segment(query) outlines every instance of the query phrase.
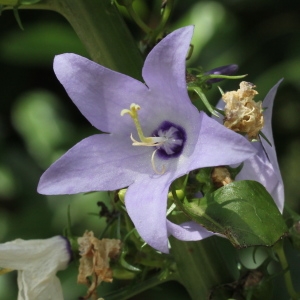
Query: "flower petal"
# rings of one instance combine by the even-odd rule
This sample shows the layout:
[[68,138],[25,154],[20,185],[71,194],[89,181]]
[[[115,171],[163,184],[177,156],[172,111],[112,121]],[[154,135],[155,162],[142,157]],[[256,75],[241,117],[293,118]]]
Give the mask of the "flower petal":
[[85,58],[75,54],[67,53],[55,57],[54,64],[54,70],[57,77],[64,87],[72,100],[81,112],[90,122],[95,127],[105,132],[115,132],[120,133],[125,132],[130,134],[134,128],[132,120],[129,118],[120,117],[120,112],[124,109],[128,109],[131,103],[138,102],[148,92],[148,88],[142,83],[126,75],[113,71],[102,66]]
[[125,203],[127,211],[138,232],[145,242],[154,248],[164,253],[169,253],[168,244],[168,238],[166,222],[167,195],[170,182],[165,176],[160,178],[136,182],[129,187],[125,196]]
[[151,164],[152,147],[133,147],[129,138],[120,137],[106,134],[100,134],[86,138],[77,144],[58,160],[47,169],[41,178],[38,187],[38,192],[44,194],[50,195],[63,194],[71,194],[94,191],[107,190],[114,190],[128,186],[138,179],[142,179],[146,175],[154,173]]
[[189,170],[198,168],[222,165],[228,165],[242,162],[247,159],[253,156],[257,151],[244,137],[226,128],[208,116],[204,113],[200,113],[200,130],[195,150],[190,160]]
[[252,157],[245,161],[242,169],[238,175],[236,176],[236,180],[254,180],[260,182],[267,190],[272,196],[280,212],[284,211],[283,210],[284,202],[284,190],[283,183],[281,179],[280,173],[278,174],[274,169],[274,165],[270,161],[265,152],[260,142],[255,142],[255,145],[259,151],[256,155]]
[[13,241],[1,244],[0,245],[0,266],[3,268],[7,268],[15,270],[32,270],[38,261],[37,258],[38,256],[41,260],[45,260],[49,259],[53,262],[48,272],[53,272],[50,270],[63,270],[67,265],[70,260],[70,254],[68,250],[69,246],[67,240],[60,236],[56,236],[51,238],[43,240],[27,240],[17,239]]
[[278,87],[283,80],[284,79],[280,79],[276,85],[274,85],[268,93],[263,102],[263,107],[268,109],[264,110],[265,125],[262,131],[265,135],[272,145],[271,147],[268,142],[265,139],[261,138],[261,142],[268,156],[270,161],[273,166],[276,173],[278,177],[278,179],[282,184],[282,180],[280,171],[277,158],[275,145],[273,137],[272,126],[272,121],[273,105],[275,97]]
[[[100,130],[106,132],[121,134],[129,136],[136,133],[136,129],[132,120],[129,116],[121,116],[120,114],[123,109],[128,109],[133,102],[141,106],[139,116],[141,123],[146,135],[151,134],[157,127],[161,123],[166,120],[172,122],[186,119],[181,116],[196,114],[197,112],[196,108],[191,104],[185,87],[183,88],[172,89],[172,94],[168,89],[170,79],[166,79],[160,89],[148,89],[146,85],[132,78],[125,75],[106,68],[78,55],[69,53],[56,56],[54,62],[54,70],[57,77],[63,85],[71,99],[81,112],[90,122],[94,126]],[[182,65],[185,65],[185,54],[181,56]],[[159,85],[162,85],[160,76],[155,79]],[[181,45],[181,41],[177,39],[177,44]]]
[[185,106],[192,107],[186,89],[186,80],[185,76],[186,72],[186,57],[190,44],[193,32],[193,25],[176,30],[168,35],[153,48],[146,58],[142,73],[144,79],[151,92],[155,93],[156,97],[153,99],[162,111],[177,110],[185,109]]
[[[26,300],[31,299],[40,300],[51,299],[60,300],[64,300],[62,291],[61,284],[57,276],[53,276],[45,278],[41,278],[37,277],[37,272],[23,271],[18,271],[18,285],[19,291],[18,296],[18,300]],[[33,284],[37,286],[33,286],[32,281],[35,277],[38,280]]]
[[192,221],[183,223],[179,225],[173,223],[168,220],[167,221],[167,226],[168,234],[171,235],[180,240],[187,241],[196,241],[204,239],[213,235],[214,235],[214,233],[209,231],[200,225]]
[[32,299],[42,300],[50,298],[52,299],[63,300],[62,292],[59,280],[56,276],[57,271],[65,269],[70,261],[71,256],[67,240],[60,236],[56,236],[45,240],[30,240],[26,241],[20,239],[2,244],[0,244],[0,267],[18,270],[18,279],[19,293],[18,300]]

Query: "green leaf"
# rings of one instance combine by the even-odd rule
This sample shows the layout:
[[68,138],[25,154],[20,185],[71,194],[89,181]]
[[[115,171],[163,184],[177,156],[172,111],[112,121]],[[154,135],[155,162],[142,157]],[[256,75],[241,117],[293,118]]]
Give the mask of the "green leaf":
[[226,236],[236,248],[242,248],[259,245],[266,246],[271,246],[281,238],[286,235],[287,228],[281,214],[278,209],[271,196],[261,184],[255,181],[236,181],[221,188],[211,193],[206,194],[204,198],[196,199],[192,202],[178,203],[180,207],[189,217],[209,230]]

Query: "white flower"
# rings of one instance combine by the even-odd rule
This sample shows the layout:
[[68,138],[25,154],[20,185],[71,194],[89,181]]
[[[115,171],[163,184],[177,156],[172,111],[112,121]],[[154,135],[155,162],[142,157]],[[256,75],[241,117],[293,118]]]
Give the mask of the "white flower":
[[61,287],[60,282],[56,275],[57,271],[65,269],[70,261],[71,257],[69,242],[61,236],[57,236],[43,240],[30,240],[26,241],[21,239],[17,239],[13,241],[1,244],[0,245],[0,267],[18,271],[18,288],[19,286],[18,300],[46,300],[50,299],[57,300],[63,300],[62,288]]

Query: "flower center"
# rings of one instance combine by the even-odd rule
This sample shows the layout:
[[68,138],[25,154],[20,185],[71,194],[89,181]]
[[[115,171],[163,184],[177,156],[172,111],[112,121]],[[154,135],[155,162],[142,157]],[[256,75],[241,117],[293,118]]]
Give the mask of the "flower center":
[[186,139],[186,134],[184,129],[180,126],[175,124],[168,121],[162,122],[158,128],[153,132],[151,137],[145,137],[138,116],[138,110],[140,110],[140,106],[133,103],[130,105],[130,109],[123,109],[121,112],[121,117],[128,113],[133,120],[135,124],[140,141],[135,140],[131,133],[132,146],[149,146],[156,147],[152,155],[151,161],[154,171],[159,174],[163,174],[165,172],[164,165],[162,171],[158,172],[155,166],[154,159],[156,152],[161,158],[166,159],[174,157],[178,157],[182,152]]
[[164,121],[159,127],[158,129],[154,131],[152,135],[160,137],[164,139],[164,142],[159,145],[156,146],[158,150],[157,152],[159,156],[166,159],[172,157],[177,157],[181,154],[186,140],[186,136],[185,132],[183,128],[168,121]]

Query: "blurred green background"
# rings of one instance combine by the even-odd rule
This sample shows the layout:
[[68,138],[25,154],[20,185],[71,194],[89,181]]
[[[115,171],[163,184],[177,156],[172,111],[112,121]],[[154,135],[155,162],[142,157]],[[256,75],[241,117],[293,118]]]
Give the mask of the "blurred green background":
[[[98,193],[83,195],[48,197],[37,194],[36,188],[40,175],[48,166],[68,149],[83,138],[96,132],[74,106],[55,76],[52,67],[53,58],[56,54],[72,52],[89,57],[73,30],[64,18],[53,12],[24,10],[19,12],[25,31],[20,30],[11,11],[4,11],[0,17],[0,191],[0,243],[18,238],[29,239],[47,238],[56,235],[61,234],[67,223],[67,208],[70,203],[74,235],[81,235],[88,228],[98,234],[105,223],[98,217],[89,213],[98,213],[97,201],[107,201],[107,193]],[[299,116],[300,106],[300,2],[292,0],[238,0],[208,1],[190,0],[177,2],[168,28],[172,30],[186,25],[195,24],[195,33],[193,39],[194,51],[192,59],[188,62],[191,67],[202,66],[205,70],[232,63],[240,65],[239,74],[249,74],[246,80],[256,84],[260,99],[263,99],[269,89],[281,78],[285,78],[278,91],[275,103],[273,118],[274,136],[286,192],[286,200],[290,206],[300,211],[300,120]],[[162,299],[166,296],[171,299],[189,299],[185,291],[181,286],[168,283],[133,299]],[[85,287],[75,286],[77,265],[73,264],[67,270],[59,273],[62,282],[66,300],[76,299],[85,293]],[[160,0],[135,0],[135,8],[146,23],[153,27],[159,22]],[[0,277],[0,299],[17,299],[16,272]],[[143,38],[143,34],[124,12],[124,18],[137,42]],[[237,89],[239,81],[227,81],[220,84],[223,90]],[[290,249],[290,259],[294,269],[299,269],[299,256]],[[214,102],[218,101],[219,95],[216,87],[206,95]],[[273,299],[288,299],[284,291],[279,287]],[[103,289],[111,288],[108,284],[104,284]]]

